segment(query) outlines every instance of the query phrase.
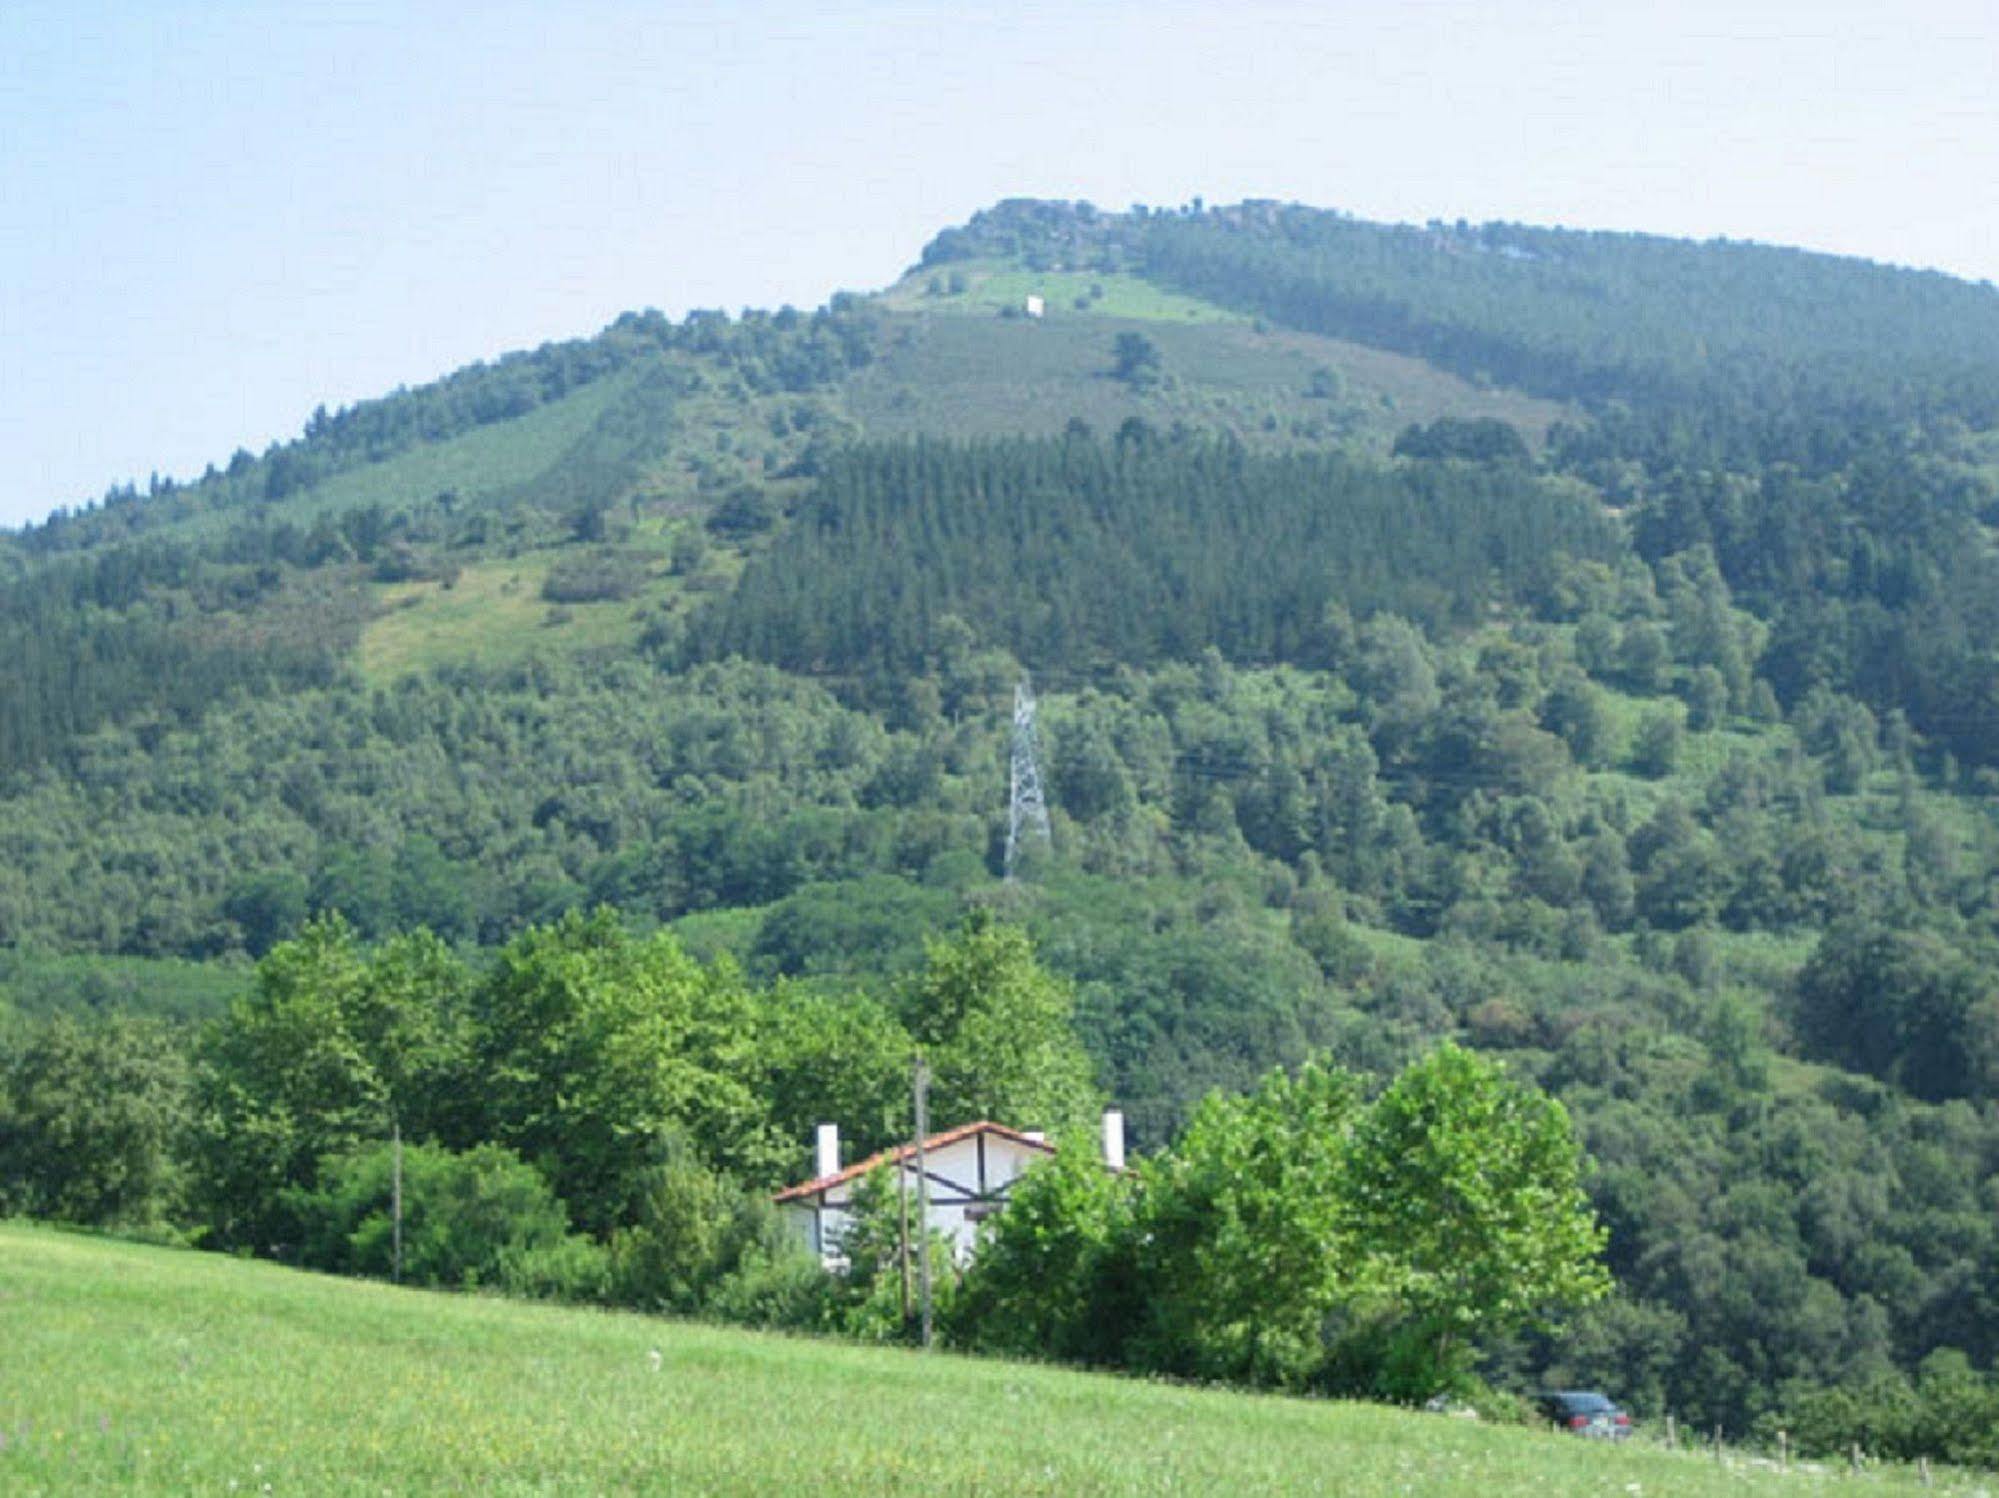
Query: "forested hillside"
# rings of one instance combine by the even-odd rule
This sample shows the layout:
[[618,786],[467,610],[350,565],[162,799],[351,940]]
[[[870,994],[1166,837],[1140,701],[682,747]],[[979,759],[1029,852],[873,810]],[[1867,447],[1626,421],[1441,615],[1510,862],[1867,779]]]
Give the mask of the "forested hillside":
[[[310,422],[302,437],[183,485],[160,481],[0,540],[0,1006],[13,1008],[0,1104],[26,1154],[0,1155],[0,1203],[86,1218],[164,1219],[241,1244],[212,1200],[226,1064],[254,1073],[226,995],[279,992],[337,912],[359,972],[423,927],[456,1023],[486,1025],[512,970],[631,942],[775,1046],[872,1079],[841,1097],[700,1052],[744,1094],[704,1165],[749,1190],[782,1181],[821,1108],[861,1140],[889,1138],[931,940],[998,915],[1073,999],[1073,1038],[1147,1152],[1179,1140],[1202,1100],[1325,1055],[1378,1084],[1447,1038],[1498,1059],[1571,1109],[1618,1290],[1555,1336],[1509,1328],[1479,1344],[1488,1377],[1606,1384],[1637,1406],[1734,1428],[1906,1397],[1921,1369],[1987,1380],[1999,1355],[1999,550],[1999,292],[1942,277],[1764,247],[1494,226],[1394,227],[1278,204],[1113,214],[1062,203],[1006,203],[939,237],[893,289],[810,313],[627,315],[596,337],[505,359]],[[26,1163],[86,1058],[157,1054],[144,1189],[50,1204]],[[1012,883],[1001,872],[1013,690],[1034,681],[1053,836]],[[561,1141],[441,1113],[409,1122],[443,1151],[503,1144],[536,1164],[580,1233],[630,1230],[640,1206],[587,1207],[554,1165]],[[375,1137],[366,1088],[240,1195],[317,1188],[320,1153]]]
[[1238,662],[1328,664],[1353,616],[1392,612],[1446,629],[1478,620],[1490,608],[1549,595],[1561,556],[1580,562],[1614,557],[1614,532],[1585,491],[1541,482],[1522,465],[1413,464],[1392,468],[1326,453],[1252,457],[1235,444],[1160,438],[1134,421],[1107,447],[1077,427],[1064,440],[979,446],[858,447],[834,461],[781,540],[751,564],[726,600],[694,621],[689,639],[700,653],[763,659],[796,671],[875,672],[886,682],[934,660],[941,622],[954,617],[1041,674],[1190,659],[1211,648]]

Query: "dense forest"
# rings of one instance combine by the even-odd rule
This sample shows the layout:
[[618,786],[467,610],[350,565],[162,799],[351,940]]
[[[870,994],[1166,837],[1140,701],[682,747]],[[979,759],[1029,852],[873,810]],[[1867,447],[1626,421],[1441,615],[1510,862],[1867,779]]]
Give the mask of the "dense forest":
[[1158,436],[1131,422],[1108,447],[1079,429],[1060,441],[852,448],[835,460],[778,544],[754,561],[728,599],[695,623],[691,643],[700,654],[762,659],[795,671],[903,676],[933,661],[943,620],[954,618],[1039,672],[1076,674],[1118,664],[1143,668],[1217,649],[1232,661],[1329,664],[1343,620],[1387,611],[1443,628],[1475,621],[1490,608],[1549,592],[1557,558],[1610,559],[1614,534],[1587,495],[1540,481],[1522,466],[1441,464],[1387,467],[1319,453],[1253,457],[1231,444]]
[[[944,1098],[942,1110],[1075,1114],[1085,1093],[1125,1107],[1158,1203],[1217,1213],[1215,1160],[1280,1126],[1367,1137],[1378,1101],[1454,1043],[1567,1108],[1614,1288],[1549,1332],[1520,1317],[1481,1327],[1476,1367],[1493,1384],[1602,1383],[1643,1413],[1857,1440],[1927,1389],[1989,1390],[1999,1352],[1999,550],[1999,292],[1941,277],[1763,247],[1493,226],[1387,227],[1285,205],[1103,214],[1082,205],[1007,203],[932,242],[917,299],[845,298],[819,314],[627,316],[595,338],[505,359],[312,422],[300,439],[186,485],[153,484],[0,541],[0,1205],[374,1271],[385,1098],[442,1197],[506,1189],[542,1227],[482,1270],[523,1288],[892,1335],[867,1284],[842,1308],[815,1303],[736,1207],[799,1167],[809,1124],[834,1115],[861,1146],[897,1138],[907,1048],[971,1043],[927,1015],[956,953],[996,939],[1059,1018],[1017,1090]],[[1241,419],[1259,443],[1181,419],[1208,372],[1134,321],[1089,322],[1093,380],[1162,415],[1015,437],[879,436],[845,402],[924,318],[1024,337],[1020,317],[972,321],[951,278],[1056,275],[1196,299],[1240,334],[1336,354],[1342,340],[1567,404],[1545,443],[1468,408],[1370,444],[1361,425]],[[1288,1349],[1247,1349],[1220,1323],[1178,1342],[1127,1304],[1098,1306],[1115,1346],[1049,1324],[1042,1351],[1170,1371],[1393,1393],[1397,1320],[1369,1329],[1347,1291],[1319,1283],[1288,1305]],[[558,990],[588,1008],[585,974],[626,974],[661,1007],[567,1020],[579,1069],[622,1066],[625,1024],[679,1057],[628,1159],[605,1142],[461,1080],[520,1071]],[[1156,1208],[1052,1180],[1036,1210],[1088,1223],[1094,1258],[1050,1266],[1023,1240],[965,1289],[964,1340],[1001,1347],[1023,1284],[1066,1273],[1073,1305],[1091,1305]],[[1033,680],[1053,836],[1013,882],[1001,879],[1013,691]],[[119,1166],[69,1195],[45,1173],[47,1141],[87,1122]],[[73,1118],[87,1074],[130,1075],[126,1109]],[[705,1222],[693,1269],[664,1243],[676,1210]],[[293,1093],[291,1056],[311,1044],[329,1090]],[[1295,400],[1368,404],[1324,371]],[[435,1074],[398,1074],[388,1016]]]
[[1769,407],[1851,399],[1855,410],[1890,411],[1930,404],[1985,429],[1999,412],[1991,382],[1999,362],[1999,294],[1949,276],[1754,244],[1490,224],[1383,225],[1300,205],[1254,202],[1225,207],[1105,214],[1086,206],[1013,199],[935,237],[922,261],[934,267],[996,254],[1045,268],[1127,266],[1223,305],[1252,309],[1278,322],[1399,349],[1500,382],[1562,397],[1664,408],[1699,402],[1723,386],[1750,421]]

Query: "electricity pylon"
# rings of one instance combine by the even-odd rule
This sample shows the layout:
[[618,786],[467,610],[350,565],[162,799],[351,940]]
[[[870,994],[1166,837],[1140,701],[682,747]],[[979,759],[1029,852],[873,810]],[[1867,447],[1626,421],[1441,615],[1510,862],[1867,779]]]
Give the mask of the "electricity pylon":
[[1038,746],[1035,722],[1035,700],[1024,678],[1016,687],[1011,746],[1009,827],[1005,854],[1005,879],[1013,882],[1027,846],[1031,841],[1045,850],[1051,843],[1051,831],[1038,762]]

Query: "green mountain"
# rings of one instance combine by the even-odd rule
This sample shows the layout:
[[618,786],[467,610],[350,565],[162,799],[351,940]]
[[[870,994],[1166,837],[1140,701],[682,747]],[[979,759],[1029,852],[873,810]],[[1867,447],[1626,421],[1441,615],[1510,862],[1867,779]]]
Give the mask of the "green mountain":
[[[1077,990],[1080,1037],[1143,1148],[1171,1139],[1200,1097],[1321,1051],[1380,1075],[1444,1036],[1496,1053],[1568,1104],[1587,1146],[1621,1295],[1557,1341],[1522,1337],[1484,1348],[1490,1370],[1609,1382],[1639,1406],[1743,1429],[1807,1389],[1905,1377],[1946,1348],[1988,1371],[1999,1354],[1999,821],[1999,292],[1943,277],[1770,247],[1492,225],[1388,226],[1284,204],[1107,214],[1076,204],[1012,201],[939,235],[891,287],[810,313],[627,315],[593,337],[505,358],[311,421],[299,439],[144,495],[125,491],[0,539],[0,991],[17,1012],[211,1013],[247,983],[246,964],[330,910],[371,940],[423,925],[476,956],[570,909],[601,904],[801,995],[889,994],[969,906],[1005,911]],[[1020,880],[1001,881],[1013,690],[1033,678],[1053,837]]]

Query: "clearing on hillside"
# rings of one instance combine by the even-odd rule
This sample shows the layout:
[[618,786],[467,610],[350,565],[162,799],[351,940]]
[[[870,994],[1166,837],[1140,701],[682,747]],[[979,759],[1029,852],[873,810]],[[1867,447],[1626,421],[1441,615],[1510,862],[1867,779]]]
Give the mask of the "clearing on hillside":
[[[1268,329],[1238,319],[1156,319],[1096,311],[1049,315],[1044,321],[924,310],[890,316],[878,359],[848,378],[843,391],[845,409],[869,435],[937,434],[967,437],[1058,432],[1074,416],[1107,434],[1132,415],[1164,428],[1176,421],[1232,431],[1250,444],[1290,446],[1357,439],[1382,450],[1404,426],[1445,416],[1493,416],[1515,425],[1537,447],[1553,423],[1573,414],[1558,404],[1509,390],[1479,387],[1416,359],[1316,335]],[[1113,340],[1125,331],[1143,336],[1160,351],[1164,381],[1140,392],[1111,377]]]

